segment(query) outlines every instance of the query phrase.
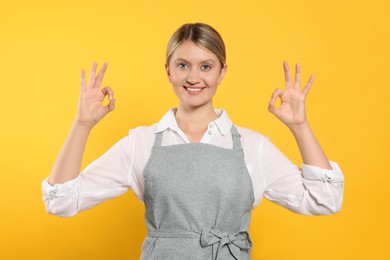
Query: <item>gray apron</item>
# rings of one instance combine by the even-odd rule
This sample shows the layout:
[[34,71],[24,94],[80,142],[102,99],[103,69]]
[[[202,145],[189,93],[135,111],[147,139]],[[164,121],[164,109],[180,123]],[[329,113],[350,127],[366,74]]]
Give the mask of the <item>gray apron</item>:
[[252,207],[254,200],[252,182],[245,164],[243,151],[241,145],[240,135],[233,124],[231,131],[233,142],[233,149],[228,149],[205,143],[190,143],[165,146],[161,146],[163,132],[157,133],[150,157],[144,169],[145,187],[144,193],[145,213],[145,218],[148,234],[143,243],[141,259],[146,260],[156,259],[169,260],[194,259],[198,260],[211,259],[250,259],[250,251],[252,247],[248,232]]

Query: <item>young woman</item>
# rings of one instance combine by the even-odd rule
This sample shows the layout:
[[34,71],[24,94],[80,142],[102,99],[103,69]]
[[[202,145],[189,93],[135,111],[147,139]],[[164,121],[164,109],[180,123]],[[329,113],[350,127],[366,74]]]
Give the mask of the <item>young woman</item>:
[[[329,162],[311,130],[305,114],[305,99],[314,80],[311,76],[301,92],[300,85],[300,66],[296,65],[294,83],[290,74],[288,63],[284,63],[286,90],[277,89],[272,95],[268,109],[290,129],[295,138],[303,159],[302,170],[290,162],[267,138],[252,130],[234,125],[224,110],[214,109],[212,99],[227,70],[225,48],[221,36],[209,25],[197,23],[183,25],[173,35],[168,44],[165,66],[168,78],[178,99],[178,106],[169,110],[158,123],[133,129],[110,149],[80,173],[81,162],[88,135],[96,124],[115,107],[115,99],[111,87],[100,88],[108,64],[104,64],[96,77],[97,64],[93,64],[88,84],[86,84],[83,69],[81,73],[81,88],[78,114],[50,175],[42,184],[44,202],[49,213],[64,217],[69,217],[111,198],[118,196],[131,189],[145,205],[148,234],[143,244],[141,259],[249,259],[251,246],[248,230],[252,209],[258,205],[263,197],[297,213],[309,215],[330,214],[338,212],[341,208],[343,192],[343,175],[335,162]],[[106,107],[101,104],[106,95],[110,101]],[[277,108],[274,104],[278,97],[282,101],[281,107]]]

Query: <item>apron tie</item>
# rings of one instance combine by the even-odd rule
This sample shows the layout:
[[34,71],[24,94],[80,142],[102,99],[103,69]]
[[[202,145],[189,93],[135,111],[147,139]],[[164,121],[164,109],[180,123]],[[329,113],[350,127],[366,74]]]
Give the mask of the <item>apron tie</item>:
[[221,231],[212,227],[203,229],[201,236],[201,243],[202,247],[212,246],[212,259],[217,260],[221,256],[221,252],[228,250],[235,259],[239,260],[240,250],[247,250],[252,248],[252,243],[250,239],[247,231],[241,231],[235,234],[229,234]]

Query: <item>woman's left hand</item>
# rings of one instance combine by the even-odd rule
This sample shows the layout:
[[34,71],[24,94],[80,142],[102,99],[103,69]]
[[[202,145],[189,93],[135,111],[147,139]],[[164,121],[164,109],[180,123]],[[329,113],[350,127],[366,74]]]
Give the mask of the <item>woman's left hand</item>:
[[[314,80],[314,76],[312,74],[301,92],[300,85],[300,65],[296,64],[295,80],[293,84],[287,61],[283,62],[284,68],[286,86],[285,90],[280,89],[276,89],[273,93],[269,105],[268,110],[278,118],[291,130],[293,130],[298,127],[308,124],[305,111],[305,100],[307,95]],[[281,106],[278,108],[274,105],[278,97],[280,98],[281,102]]]

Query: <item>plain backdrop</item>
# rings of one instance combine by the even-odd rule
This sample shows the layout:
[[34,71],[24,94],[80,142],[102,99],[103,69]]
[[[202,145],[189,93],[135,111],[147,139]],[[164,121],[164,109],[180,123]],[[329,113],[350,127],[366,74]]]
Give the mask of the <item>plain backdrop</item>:
[[302,69],[302,79],[305,83],[312,73],[316,77],[307,101],[307,112],[311,125],[330,160],[337,161],[345,174],[345,192],[343,210],[336,215],[312,217],[298,215],[264,200],[253,212],[250,233],[253,244],[253,259],[273,260],[352,259],[389,259],[389,207],[390,191],[388,178],[389,132],[389,107],[385,102],[390,95],[389,68],[390,4],[387,0],[267,1],[141,1],[11,0],[2,0],[0,4],[0,175],[0,259],[139,259],[142,242],[146,233],[143,205],[131,191],[70,218],[65,219],[46,214],[42,200],[41,183],[48,175],[76,114],[79,91],[79,72],[84,67],[88,76],[92,62],[96,61],[100,67],[106,60],[109,64],[103,84],[114,88],[118,106],[92,131],[83,162],[83,167],[102,154],[132,128],[157,122],[169,108],[177,106],[177,101],[165,74],[164,68],[166,44],[173,31],[186,22],[203,22],[211,24],[223,35],[227,48],[228,72],[214,99],[215,108],[225,108],[235,124],[255,130],[267,136],[297,165],[301,165],[299,152],[291,134],[286,127],[267,111],[268,101],[275,88],[284,88],[283,60],[288,60],[291,70],[298,61]]

